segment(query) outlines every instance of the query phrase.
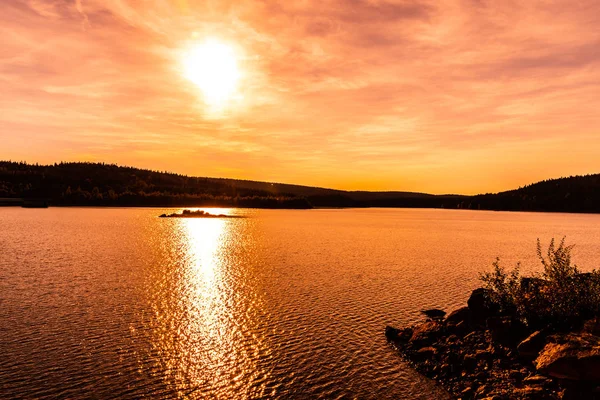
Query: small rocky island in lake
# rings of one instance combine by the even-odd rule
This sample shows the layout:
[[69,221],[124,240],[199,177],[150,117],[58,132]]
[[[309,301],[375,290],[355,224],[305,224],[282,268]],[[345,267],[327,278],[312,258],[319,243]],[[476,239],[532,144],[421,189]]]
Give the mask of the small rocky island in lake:
[[473,290],[466,307],[457,309],[446,316],[443,310],[433,309],[422,311],[428,318],[425,322],[401,329],[386,326],[385,333],[388,340],[416,370],[440,383],[450,394],[459,399],[509,400],[516,399],[600,399],[600,272],[581,273],[570,261],[570,246],[564,246],[562,241],[556,249],[552,241],[547,256],[543,257],[538,241],[538,254],[544,266],[544,272],[534,277],[520,277],[517,270],[507,272],[494,262],[495,271],[481,276],[486,287]]
[[192,211],[187,209],[182,211],[182,213],[162,214],[158,218],[243,218],[245,217],[237,215],[217,214],[211,214],[202,210]]

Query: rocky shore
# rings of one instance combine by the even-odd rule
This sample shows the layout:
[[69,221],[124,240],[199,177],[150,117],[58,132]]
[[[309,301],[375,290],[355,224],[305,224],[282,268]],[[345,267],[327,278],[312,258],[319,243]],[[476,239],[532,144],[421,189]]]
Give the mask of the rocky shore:
[[490,290],[477,288],[471,295],[466,306],[447,314],[441,310],[428,310],[423,312],[429,317],[424,323],[401,329],[386,326],[385,335],[390,342],[415,369],[424,375],[437,381],[451,394],[458,399],[486,399],[490,400],[513,399],[561,399],[565,400],[584,399],[600,399],[600,317],[584,321],[579,328],[568,331],[554,329],[550,326],[534,331],[514,316],[501,311],[490,299]]

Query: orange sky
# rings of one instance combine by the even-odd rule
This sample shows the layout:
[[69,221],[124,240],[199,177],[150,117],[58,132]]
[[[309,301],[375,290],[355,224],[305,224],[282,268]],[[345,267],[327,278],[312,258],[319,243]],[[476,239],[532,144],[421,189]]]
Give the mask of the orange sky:
[[[188,174],[284,182],[346,189],[397,190],[467,194],[510,189],[542,179],[600,171],[600,3],[596,0],[550,0],[494,1],[488,0],[406,1],[310,0],[288,1],[96,0],[1,0],[0,13],[0,158],[45,163],[63,160],[101,161]],[[187,50],[211,37],[234,49],[241,74],[235,97],[217,112],[206,103],[199,88],[184,76],[182,64]]]

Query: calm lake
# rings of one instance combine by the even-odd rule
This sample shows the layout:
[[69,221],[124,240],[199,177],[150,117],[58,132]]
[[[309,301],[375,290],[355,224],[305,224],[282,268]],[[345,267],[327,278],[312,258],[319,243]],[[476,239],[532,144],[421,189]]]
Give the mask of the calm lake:
[[497,256],[507,268],[522,260],[524,271],[539,271],[535,241],[539,236],[545,247],[551,238],[567,237],[567,243],[575,243],[574,260],[584,271],[596,267],[600,256],[600,215],[489,212],[483,211],[397,209],[296,210],[211,210],[249,216],[244,219],[161,219],[156,217],[170,209],[102,209],[62,208],[38,209],[1,208],[0,215],[0,398],[129,398],[209,398],[213,399],[296,398],[424,399],[445,398],[443,391],[411,370],[387,343],[383,333],[386,325],[402,326],[420,320],[419,309],[438,306],[449,311],[463,305],[472,289],[478,286],[478,273],[488,270]]

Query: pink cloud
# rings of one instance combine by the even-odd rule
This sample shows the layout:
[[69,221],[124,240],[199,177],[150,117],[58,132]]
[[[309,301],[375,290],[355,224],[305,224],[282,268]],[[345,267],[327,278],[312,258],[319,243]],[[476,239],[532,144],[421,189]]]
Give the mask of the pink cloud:
[[[593,0],[576,2],[556,1],[351,1],[252,2],[121,0],[26,1],[8,0],[0,4],[0,79],[3,89],[0,98],[0,157],[45,162],[82,158],[171,170],[191,174],[271,180],[354,189],[385,189],[468,193],[506,189],[553,176],[597,172],[600,168],[596,155],[600,152],[600,52],[596,51],[600,43],[600,4]],[[198,92],[181,74],[181,54],[185,47],[208,36],[221,38],[239,48],[244,76],[239,87],[244,99],[217,118],[210,118]]]

